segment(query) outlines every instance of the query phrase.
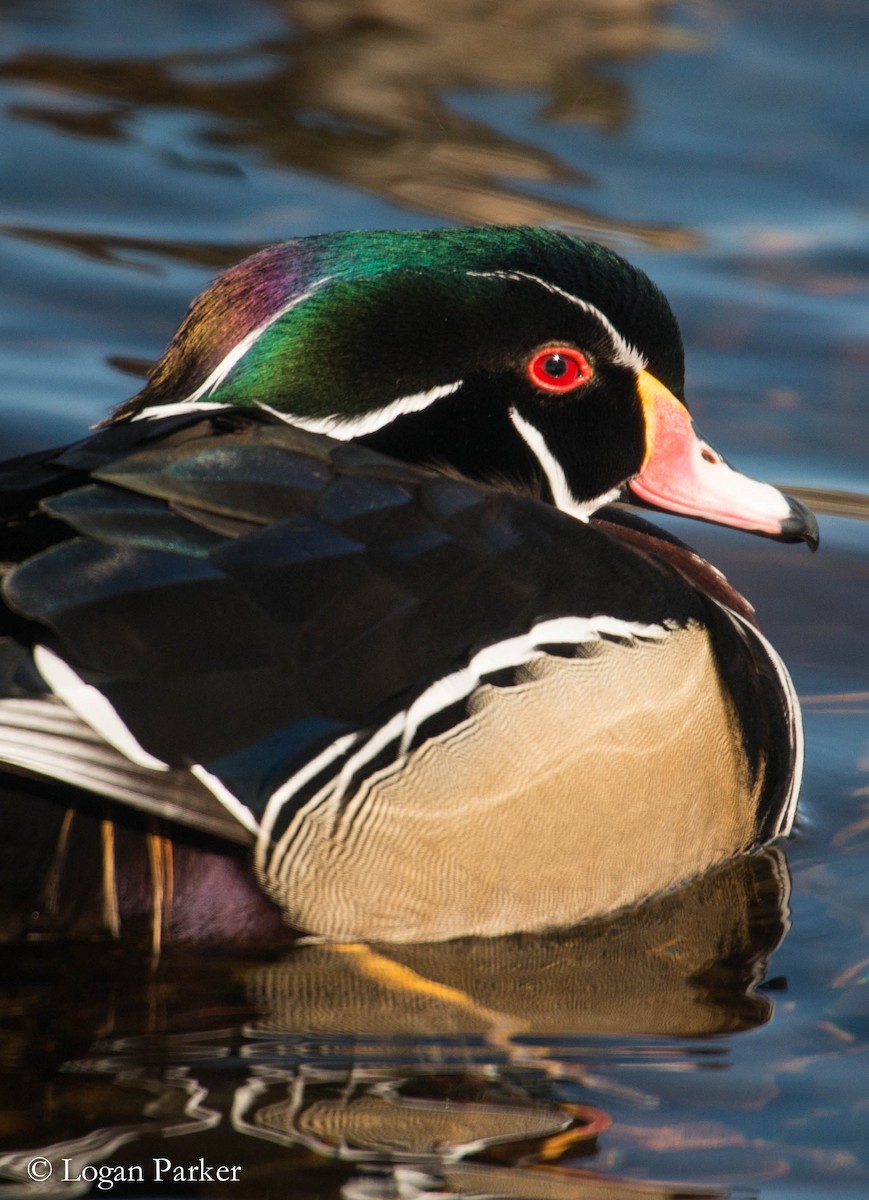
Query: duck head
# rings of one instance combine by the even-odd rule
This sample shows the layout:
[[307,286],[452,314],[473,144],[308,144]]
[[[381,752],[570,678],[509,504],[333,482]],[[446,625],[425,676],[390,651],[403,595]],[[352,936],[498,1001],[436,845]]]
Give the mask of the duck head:
[[407,461],[422,462],[511,486],[536,488],[561,509],[584,521],[602,505],[621,496],[652,507],[787,540],[817,545],[817,523],[805,508],[776,489],[735,472],[696,432],[684,401],[684,361],[679,327],[665,297],[647,276],[610,250],[561,233],[541,229],[488,227],[474,229],[333,234],[301,239],[268,248],[230,269],[196,300],[144,389],[119,409],[113,420],[151,418],[202,405],[259,405],[308,430],[364,443]]

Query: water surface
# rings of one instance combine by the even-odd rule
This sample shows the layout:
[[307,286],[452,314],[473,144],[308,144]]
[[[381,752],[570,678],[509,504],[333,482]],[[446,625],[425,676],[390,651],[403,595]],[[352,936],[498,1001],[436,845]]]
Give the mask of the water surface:
[[[754,601],[764,628],[791,668],[806,711],[807,769],[799,827],[792,841],[635,913],[558,936],[412,950],[165,951],[155,966],[143,948],[31,943],[2,949],[1,1195],[85,1195],[88,1171],[112,1163],[124,1176],[109,1195],[486,1196],[617,1198],[682,1196],[851,1197],[869,1195],[869,638],[869,420],[865,402],[869,340],[865,61],[869,14],[861,0],[706,0],[702,3],[448,0],[444,3],[157,0],[7,0],[0,8],[0,430],[7,455],[74,438],[135,389],[194,295],[220,267],[269,240],[346,227],[419,227],[457,221],[546,221],[606,240],[646,268],[668,293],[685,331],[690,401],[705,435],[740,467],[813,497],[821,510],[822,548],[818,555],[721,530],[670,522]],[[241,1168],[234,1184],[195,1176],[200,1161]],[[40,1153],[55,1165],[51,1179],[26,1183],[26,1164]],[[184,1181],[154,1178],[155,1156],[181,1167]]]

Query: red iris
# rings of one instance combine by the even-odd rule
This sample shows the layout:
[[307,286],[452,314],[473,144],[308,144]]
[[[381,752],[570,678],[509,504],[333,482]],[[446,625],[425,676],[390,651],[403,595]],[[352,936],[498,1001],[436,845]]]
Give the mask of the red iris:
[[587,359],[581,352],[573,348],[554,346],[539,351],[528,361],[527,372],[532,383],[537,387],[552,393],[566,393],[586,383],[592,377],[592,371]]

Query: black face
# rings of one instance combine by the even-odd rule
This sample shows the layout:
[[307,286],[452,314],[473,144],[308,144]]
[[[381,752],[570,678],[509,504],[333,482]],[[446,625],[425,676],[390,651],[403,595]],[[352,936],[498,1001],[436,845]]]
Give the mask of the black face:
[[[595,309],[530,277],[482,275],[452,278],[444,289],[428,281],[421,294],[418,285],[399,299],[394,290],[374,310],[370,305],[354,324],[363,323],[370,339],[373,322],[394,332],[394,338],[365,370],[378,374],[391,367],[388,400],[418,396],[460,382],[455,390],[411,412],[398,413],[376,430],[363,432],[358,439],[402,459],[450,466],[472,476],[535,486],[561,507],[581,506],[615,489],[639,470],[645,451],[645,425],[635,381],[644,359],[621,339],[605,317]],[[387,379],[357,379],[357,395],[370,391],[383,397]]]

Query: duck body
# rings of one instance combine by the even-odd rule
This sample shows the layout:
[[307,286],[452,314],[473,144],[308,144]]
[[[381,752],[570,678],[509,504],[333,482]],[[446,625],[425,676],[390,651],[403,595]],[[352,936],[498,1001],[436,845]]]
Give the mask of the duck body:
[[424,941],[569,925],[651,895],[791,829],[802,767],[799,711],[786,671],[739,596],[691,550],[627,511],[606,506],[627,483],[641,500],[788,540],[816,538],[810,515],[776,491],[738,476],[695,436],[681,401],[681,347],[671,310],[647,279],[608,251],[540,230],[466,230],[417,235],[340,235],[274,247],[227,273],[195,304],[146,388],[84,442],[0,466],[6,606],[0,653],[0,758],[8,770],[59,782],[70,789],[251,850],[256,881],[296,929],[347,940]]

